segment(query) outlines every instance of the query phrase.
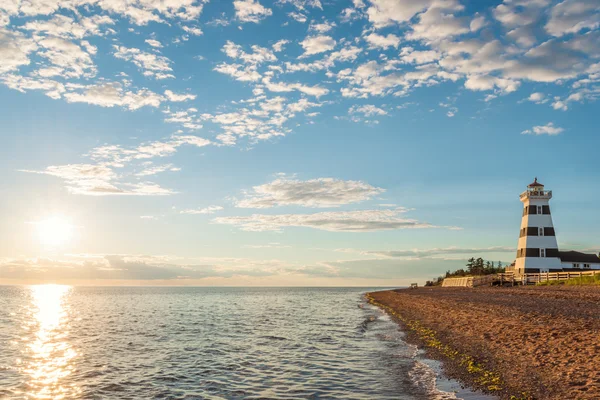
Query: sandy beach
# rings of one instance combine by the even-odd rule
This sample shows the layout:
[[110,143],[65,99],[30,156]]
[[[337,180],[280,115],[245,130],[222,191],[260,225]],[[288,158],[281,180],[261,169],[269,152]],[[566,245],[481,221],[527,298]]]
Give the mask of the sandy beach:
[[410,340],[427,348],[431,356],[444,361],[446,373],[470,386],[479,388],[507,399],[600,399],[600,393],[600,298],[600,287],[572,287],[464,288],[425,288],[375,292],[366,296],[394,316],[407,332]]

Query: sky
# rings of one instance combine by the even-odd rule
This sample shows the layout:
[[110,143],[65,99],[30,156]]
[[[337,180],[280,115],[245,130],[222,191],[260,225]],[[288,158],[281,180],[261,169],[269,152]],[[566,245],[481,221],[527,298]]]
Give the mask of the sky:
[[510,264],[515,258],[522,206],[518,196],[536,176],[554,195],[551,205],[560,249],[598,251],[600,216],[599,108],[600,86],[600,3],[596,0],[477,0],[232,0],[17,0],[0,5],[0,284],[60,283],[90,285],[348,286],[395,286],[424,281],[462,265],[472,256]]

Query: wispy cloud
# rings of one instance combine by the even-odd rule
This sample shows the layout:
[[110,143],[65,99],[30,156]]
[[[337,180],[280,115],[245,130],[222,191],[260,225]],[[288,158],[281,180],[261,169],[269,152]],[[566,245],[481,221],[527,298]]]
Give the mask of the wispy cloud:
[[528,129],[521,132],[522,134],[527,135],[525,134],[532,135],[546,135],[553,136],[558,135],[564,131],[564,129],[560,127],[555,126],[552,122],[545,125],[535,126],[531,129]]
[[302,227],[334,232],[369,232],[390,230],[436,228],[436,226],[412,219],[408,219],[401,217],[408,210],[401,208],[386,210],[370,210],[323,212],[311,214],[281,214],[277,215],[255,214],[248,216],[222,217],[213,219],[213,223],[233,225],[245,231],[280,231],[284,228],[295,227]]
[[182,214],[213,214],[224,209],[222,206],[219,206],[213,205],[204,208],[194,209],[186,209],[179,212]]
[[363,255],[384,257],[385,258],[451,258],[457,255],[466,255],[476,257],[483,254],[490,253],[513,253],[517,250],[513,247],[499,246],[492,246],[494,247],[472,248],[451,247],[422,249],[394,250],[368,250],[346,249],[338,249],[337,251],[349,253],[355,253]]
[[360,181],[348,181],[331,178],[320,178],[303,181],[284,175],[268,183],[253,187],[250,191],[246,192],[244,198],[236,201],[236,206],[242,208],[269,208],[277,206],[286,206],[293,205],[307,207],[338,207],[342,205],[364,201],[385,192],[385,190]]
[[233,2],[236,13],[236,17],[242,22],[250,22],[257,23],[268,16],[272,15],[272,10],[265,7],[256,0],[236,0]]

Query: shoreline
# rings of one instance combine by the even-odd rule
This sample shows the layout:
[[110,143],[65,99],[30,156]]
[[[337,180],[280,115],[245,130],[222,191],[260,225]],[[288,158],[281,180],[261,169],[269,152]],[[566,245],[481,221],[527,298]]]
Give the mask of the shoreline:
[[383,309],[395,319],[407,334],[407,340],[426,350],[428,357],[442,361],[445,375],[462,383],[471,388],[505,399],[600,399],[600,341],[597,336],[600,331],[600,311],[597,306],[600,301],[600,287],[537,287],[495,288],[433,288],[403,289],[367,293],[366,297],[369,302]]

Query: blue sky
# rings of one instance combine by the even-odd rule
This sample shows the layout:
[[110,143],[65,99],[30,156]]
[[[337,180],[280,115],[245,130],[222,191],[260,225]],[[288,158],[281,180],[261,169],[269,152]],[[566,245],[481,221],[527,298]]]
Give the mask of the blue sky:
[[593,0],[550,1],[368,0],[361,1],[263,0],[210,1],[28,0],[0,6],[0,278],[3,283],[60,282],[79,284],[253,285],[400,285],[429,278],[461,266],[471,255],[510,263],[514,259],[521,212],[518,195],[535,175],[554,192],[553,215],[561,248],[594,251],[600,247],[596,235],[599,222],[598,107],[600,92],[600,6]]

